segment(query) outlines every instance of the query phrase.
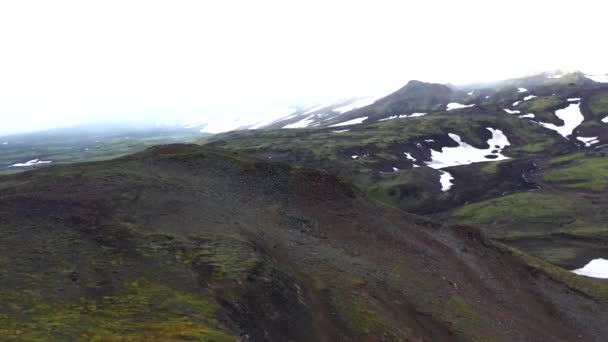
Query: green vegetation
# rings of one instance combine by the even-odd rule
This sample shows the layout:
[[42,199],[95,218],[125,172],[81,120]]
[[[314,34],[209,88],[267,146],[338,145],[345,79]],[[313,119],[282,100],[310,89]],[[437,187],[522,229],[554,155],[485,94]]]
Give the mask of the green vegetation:
[[56,164],[66,164],[97,161],[112,159],[141,151],[156,145],[175,143],[192,143],[200,139],[202,135],[195,130],[175,129],[154,129],[139,131],[127,131],[118,133],[110,129],[106,132],[99,132],[89,135],[78,132],[66,132],[60,131],[56,133],[51,132],[35,133],[3,137],[2,139],[8,141],[8,145],[0,145],[0,175],[16,173],[29,170],[32,168],[7,168],[11,165],[35,159],[49,160]]
[[604,157],[594,158],[593,157],[583,158],[575,155],[575,156],[552,160],[551,164],[561,166],[550,170],[544,175],[543,180],[547,182],[555,183],[563,187],[580,190],[596,192],[603,192],[608,191],[608,158]]
[[600,120],[607,116],[608,116],[608,92],[602,92],[592,96],[589,100],[589,107],[594,116]]
[[526,112],[537,113],[553,111],[558,108],[565,105],[567,103],[565,99],[557,96],[540,96],[521,103],[517,106],[517,109],[525,110]]
[[481,172],[487,175],[493,175],[497,174],[501,164],[507,161],[501,160],[503,161],[497,161],[488,163],[483,167],[481,168]]
[[215,306],[202,298],[174,290],[160,284],[144,279],[140,279],[129,284],[119,294],[107,296],[98,301],[82,298],[79,303],[71,304],[34,289],[15,293],[2,293],[2,304],[4,308],[0,314],[0,335],[9,340],[45,341],[52,340],[103,341],[170,341],[193,340],[222,342],[237,340],[216,327]]
[[503,246],[502,248],[520,259],[526,264],[544,273],[556,281],[566,284],[570,289],[581,292],[595,299],[608,303],[608,284],[599,282],[563,269],[563,268],[553,265],[538,258],[529,255],[511,247]]
[[517,222],[517,220],[546,220],[548,224],[553,222],[561,216],[568,215],[568,211],[575,210],[576,206],[575,202],[565,201],[552,195],[535,192],[527,192],[508,195],[495,199],[469,205],[456,210],[455,215],[465,223],[474,224],[490,224],[497,220],[508,220]]

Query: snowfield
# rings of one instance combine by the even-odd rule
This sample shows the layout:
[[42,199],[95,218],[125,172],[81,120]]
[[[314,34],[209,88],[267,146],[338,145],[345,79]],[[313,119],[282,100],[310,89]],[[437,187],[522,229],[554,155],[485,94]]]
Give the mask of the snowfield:
[[309,126],[314,120],[314,115],[311,115],[297,122],[284,126],[283,128],[287,129],[296,128],[304,128]]
[[428,113],[414,113],[410,114],[406,114],[390,116],[390,117],[378,120],[379,121],[386,121],[399,118],[399,119],[404,118],[410,118],[423,116],[427,114]]
[[[483,162],[510,159],[500,153],[503,148],[511,144],[501,130],[489,128],[486,128],[492,133],[492,137],[487,142],[490,148],[484,149],[479,149],[470,145],[463,141],[458,135],[450,133],[450,138],[460,145],[453,147],[444,147],[439,151],[431,150],[431,162],[425,162],[428,166],[435,169],[440,169],[452,166],[462,165],[466,165],[477,162]],[[491,155],[491,159],[487,157]]]
[[440,173],[440,183],[442,187],[441,191],[446,192],[450,190],[450,189],[453,185],[452,181],[454,178],[451,174],[445,171],[439,171]]
[[334,112],[338,112],[342,114],[353,110],[373,104],[376,100],[377,99],[373,97],[369,97],[369,98],[362,99],[345,106],[334,109],[333,110]]
[[553,124],[547,123],[539,122],[542,126],[555,131],[561,135],[566,138],[571,135],[574,129],[584,121],[584,117],[580,111],[580,104],[570,104],[567,108],[558,110],[555,113],[557,117],[564,121],[564,126],[557,126]]
[[28,167],[37,165],[46,164],[52,163],[52,161],[44,161],[37,159],[33,159],[35,160],[31,160],[25,163],[17,163],[10,166],[8,167]]
[[599,142],[599,137],[577,137],[577,141],[578,140],[584,143],[585,143],[585,147],[589,147]]
[[589,263],[582,268],[571,271],[577,274],[589,277],[605,279],[608,279],[608,260],[600,258],[589,261]]
[[354,119],[344,122],[336,124],[329,126],[330,127],[335,127],[351,125],[358,124],[362,123],[362,122],[368,118],[367,116],[363,117]]
[[[405,155],[407,160],[411,161],[413,163],[417,162],[417,161],[410,153],[406,152],[404,152],[404,156]],[[413,164],[414,169],[415,168],[420,167],[419,165]]]
[[448,111],[458,109],[467,108],[475,106],[475,104],[467,105],[466,105],[459,103],[453,102],[447,104],[447,109]]
[[601,83],[608,83],[608,74],[601,75],[592,75],[586,74],[585,76],[590,79],[596,82]]

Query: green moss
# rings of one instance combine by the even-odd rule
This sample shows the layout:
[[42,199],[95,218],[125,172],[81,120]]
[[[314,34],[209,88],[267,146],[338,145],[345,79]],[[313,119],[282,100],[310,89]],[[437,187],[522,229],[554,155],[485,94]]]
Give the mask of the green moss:
[[564,164],[570,163],[571,162],[585,157],[585,153],[573,153],[575,154],[570,154],[563,156],[554,158],[550,160],[550,166],[558,166]]
[[215,279],[222,279],[241,280],[245,278],[261,261],[250,244],[237,235],[215,235],[198,239],[199,244],[186,253],[185,261],[194,265],[198,265],[205,264],[213,267],[213,274]]
[[490,200],[468,205],[456,210],[454,214],[464,223],[475,224],[488,224],[500,219],[504,219],[508,220],[515,219],[535,219],[539,220],[546,219],[550,222],[554,222],[555,218],[567,214],[571,211],[576,209],[575,203],[566,201],[551,195],[534,192],[527,192],[514,194]]
[[174,341],[183,340],[222,341],[235,341],[233,337],[217,329],[218,323],[215,318],[216,306],[203,298],[175,290],[145,279],[129,283],[124,289],[115,295],[108,295],[97,301],[83,298],[77,303],[69,303],[42,291],[23,291],[19,293],[2,294],[3,309],[0,315],[0,335],[9,339],[34,341],[63,340],[104,341]]
[[508,151],[515,153],[540,153],[547,150],[553,146],[555,142],[553,141],[555,140],[544,140],[546,141],[539,142],[523,145],[523,146],[511,149]]
[[603,119],[606,116],[608,116],[608,92],[603,92],[592,96],[589,100],[589,107],[593,115],[599,119]]
[[583,293],[596,299],[604,302],[608,302],[608,285],[576,274],[532,256],[522,252],[514,248],[503,246],[504,249],[509,251],[528,265],[543,272],[556,281],[560,282],[572,289]]
[[499,169],[499,165],[506,161],[502,160],[504,161],[497,161],[491,162],[486,165],[481,169],[482,173],[486,174],[487,175],[493,175],[497,174]]
[[541,96],[521,103],[516,107],[519,109],[526,110],[524,111],[535,113],[551,111],[565,104],[566,102],[563,98],[555,96]]
[[[608,158],[580,158],[572,157],[569,159],[561,159],[559,163],[567,163],[567,165],[556,169],[552,169],[543,176],[544,181],[558,184],[564,187],[580,190],[584,190],[594,192],[604,192],[608,190]],[[554,161],[551,161],[554,165],[558,164]]]

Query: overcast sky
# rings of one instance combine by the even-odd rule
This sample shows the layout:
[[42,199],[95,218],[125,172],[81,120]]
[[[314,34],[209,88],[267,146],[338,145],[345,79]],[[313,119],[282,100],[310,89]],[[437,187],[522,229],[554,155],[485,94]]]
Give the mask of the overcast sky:
[[126,119],[190,119],[208,116],[254,116],[292,104],[358,95],[379,95],[402,86],[410,79],[456,83],[513,77],[536,71],[560,68],[607,72],[608,48],[605,42],[607,8],[602,1],[490,1],[486,0],[432,1],[297,1],[150,1],[47,1],[0,1],[0,133],[30,130],[101,120]]

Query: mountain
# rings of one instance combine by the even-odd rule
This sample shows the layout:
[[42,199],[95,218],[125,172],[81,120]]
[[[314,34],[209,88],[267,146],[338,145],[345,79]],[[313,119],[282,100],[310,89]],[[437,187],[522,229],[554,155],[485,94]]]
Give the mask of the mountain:
[[[344,114],[334,120],[347,122],[360,115],[367,118],[360,123],[337,127],[328,126],[302,129],[230,132],[205,139],[209,145],[244,152],[261,158],[324,170],[349,180],[369,196],[399,209],[451,222],[473,224],[482,228],[491,237],[568,269],[580,268],[594,258],[608,258],[608,217],[606,197],[608,169],[606,155],[608,148],[608,83],[597,83],[580,72],[570,73],[548,73],[487,84],[456,86],[411,82],[400,90],[368,106]],[[412,112],[431,102],[436,109],[414,117]]]
[[0,335],[14,340],[54,340],[353,341],[457,340],[508,341],[519,340],[602,341],[608,332],[608,286],[569,272],[490,240],[473,227],[444,225],[370,200],[357,188],[329,173],[260,160],[235,152],[193,145],[166,145],[110,161],[50,167],[0,178],[0,264],[2,268]]
[[[96,127],[1,138],[0,161],[6,174],[0,178],[0,335],[4,340],[79,341],[533,341],[604,341],[608,331],[608,85],[600,76],[558,71],[491,83],[458,85],[412,82],[380,99],[360,98],[273,114],[230,132],[211,135],[200,133],[210,122],[139,129]],[[177,142],[200,143],[159,145]]]

